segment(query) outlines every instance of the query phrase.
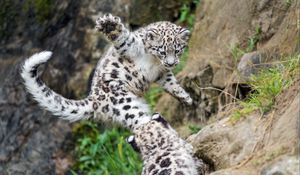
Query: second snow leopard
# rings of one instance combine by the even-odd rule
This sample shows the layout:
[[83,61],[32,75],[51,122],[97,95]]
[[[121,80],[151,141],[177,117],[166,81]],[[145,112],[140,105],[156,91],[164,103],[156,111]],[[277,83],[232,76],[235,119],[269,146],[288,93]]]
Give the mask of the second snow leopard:
[[50,89],[39,77],[37,73],[37,68],[51,57],[52,53],[47,51],[38,53],[26,60],[21,74],[24,80],[27,89],[42,106],[54,114],[70,121],[74,121],[94,116],[97,119],[106,120],[116,122],[132,130],[150,121],[151,117],[149,108],[143,97],[151,82],[155,82],[162,86],[169,93],[183,102],[188,104],[192,104],[192,100],[189,95],[177,82],[171,70],[179,63],[179,58],[187,44],[190,32],[186,29],[169,22],[157,22],[141,28],[133,32],[129,31],[121,22],[120,18],[108,14],[101,17],[96,20],[96,29],[104,34],[113,44],[103,56],[97,65],[92,81],[91,91],[85,99],[79,100],[73,100],[65,98]]
[[192,156],[193,154],[193,148],[191,144],[180,138],[178,134],[160,114],[155,113],[149,122],[134,130],[135,134],[130,136],[126,139],[127,141],[133,148],[135,150],[141,154],[143,161],[143,166],[142,175],[205,175],[205,165],[202,160]]

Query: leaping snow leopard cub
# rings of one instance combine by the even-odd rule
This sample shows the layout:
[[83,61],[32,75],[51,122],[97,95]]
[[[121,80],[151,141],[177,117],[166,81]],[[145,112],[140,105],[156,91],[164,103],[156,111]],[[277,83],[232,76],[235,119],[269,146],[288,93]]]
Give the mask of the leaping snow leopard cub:
[[131,33],[121,22],[120,18],[108,14],[101,17],[96,20],[96,29],[104,34],[112,43],[112,45],[99,61],[96,67],[92,82],[91,90],[89,94],[85,99],[79,100],[73,100],[65,98],[50,89],[38,76],[37,70],[40,65],[46,62],[51,57],[52,53],[48,51],[41,52],[32,56],[24,63],[21,75],[25,82],[25,86],[39,104],[54,114],[70,121],[74,121],[94,116],[95,118],[105,120],[116,122],[132,130],[137,127],[151,120],[150,110],[143,98],[143,95],[148,88],[151,82],[155,82],[162,86],[165,90],[184,103],[191,104],[192,100],[188,93],[177,83],[176,79],[171,70],[175,66],[179,63],[179,58],[187,44],[190,32],[186,29],[169,22],[157,22],[141,28]]

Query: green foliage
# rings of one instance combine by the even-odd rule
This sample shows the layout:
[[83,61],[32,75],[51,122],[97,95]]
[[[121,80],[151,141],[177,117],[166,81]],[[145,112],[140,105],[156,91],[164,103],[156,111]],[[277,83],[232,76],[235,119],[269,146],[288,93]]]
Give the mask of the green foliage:
[[193,27],[194,26],[195,18],[195,8],[193,7],[197,7],[198,3],[199,5],[200,0],[194,0],[190,3],[184,3],[180,9],[179,22],[183,24],[186,24],[191,31]]
[[189,125],[188,127],[191,133],[191,134],[195,134],[199,132],[202,128],[200,126],[196,125]]
[[153,110],[155,106],[163,91],[164,90],[160,87],[158,86],[151,86],[149,90],[148,90],[144,96],[144,97],[149,105],[151,106],[149,107]]
[[139,157],[136,152],[132,149],[130,145],[126,143],[125,138],[130,135],[129,131],[120,128],[116,128],[109,130],[105,130],[101,133],[101,128],[97,125],[91,122],[83,122],[74,127],[74,133],[77,139],[76,140],[75,150],[76,162],[71,171],[74,175],[80,174],[91,175],[98,175],[127,174],[137,175],[141,173],[142,163]]
[[299,74],[300,66],[300,55],[298,55],[285,58],[282,62],[281,66],[264,70],[261,71],[258,75],[252,76],[250,81],[247,83],[252,87],[252,92],[244,102],[240,102],[240,108],[234,112],[231,116],[231,121],[236,121],[245,116],[257,110],[263,115],[273,109],[275,102],[276,97],[281,93],[283,89],[287,88],[293,81],[295,77]]

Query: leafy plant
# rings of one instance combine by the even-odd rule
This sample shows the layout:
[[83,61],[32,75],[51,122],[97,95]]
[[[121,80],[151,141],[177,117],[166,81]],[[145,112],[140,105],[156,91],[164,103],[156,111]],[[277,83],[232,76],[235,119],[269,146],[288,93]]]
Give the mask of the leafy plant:
[[201,0],[195,0],[193,1],[192,2],[188,4],[189,3],[184,3],[180,9],[179,22],[184,24],[188,24],[187,25],[191,31],[194,25],[195,19],[195,7],[197,7],[200,1]]
[[134,175],[140,174],[142,166],[142,162],[136,152],[132,149],[130,145],[126,143],[125,138],[131,134],[127,130],[119,128],[114,128],[110,130],[105,130],[101,132],[101,127],[91,122],[83,122],[75,126],[74,133],[78,139],[76,139],[75,152],[76,162],[73,167],[71,171],[73,175],[85,174],[86,175],[107,175],[116,174],[125,175],[130,174]]
[[299,74],[300,66],[300,55],[295,55],[297,56],[292,56],[285,59],[280,66],[273,68],[262,70],[258,75],[252,76],[250,81],[248,83],[252,89],[252,93],[250,93],[245,101],[240,102],[240,107],[232,113],[231,118],[232,121],[236,121],[245,116],[257,110],[263,115],[273,109],[275,102],[276,97],[281,93],[283,89],[287,88],[293,81],[294,77]]

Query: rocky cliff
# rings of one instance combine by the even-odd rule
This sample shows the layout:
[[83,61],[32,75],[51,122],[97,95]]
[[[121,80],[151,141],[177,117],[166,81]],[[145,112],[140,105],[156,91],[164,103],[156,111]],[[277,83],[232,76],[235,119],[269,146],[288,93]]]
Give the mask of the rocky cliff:
[[196,19],[189,45],[189,54],[187,64],[183,70],[178,76],[181,80],[182,84],[192,95],[195,102],[194,106],[190,107],[184,107],[177,101],[167,94],[165,94],[161,97],[155,110],[163,112],[164,116],[168,117],[171,122],[181,130],[183,135],[187,134],[182,124],[186,126],[190,123],[205,123],[212,116],[223,110],[226,105],[232,101],[232,97],[235,98],[243,99],[249,90],[247,86],[243,86],[247,78],[264,66],[280,60],[282,55],[288,55],[299,53],[300,48],[299,43],[299,9],[300,5],[299,1],[279,1],[269,0],[259,1],[255,0],[245,1],[233,0],[229,2],[225,0],[215,1],[203,0],[198,7],[195,15]]

